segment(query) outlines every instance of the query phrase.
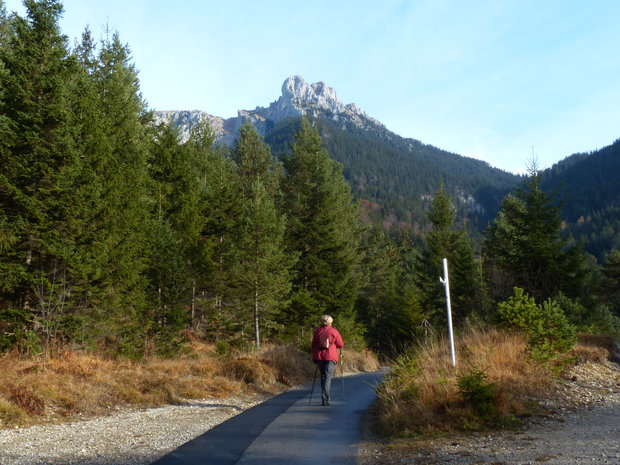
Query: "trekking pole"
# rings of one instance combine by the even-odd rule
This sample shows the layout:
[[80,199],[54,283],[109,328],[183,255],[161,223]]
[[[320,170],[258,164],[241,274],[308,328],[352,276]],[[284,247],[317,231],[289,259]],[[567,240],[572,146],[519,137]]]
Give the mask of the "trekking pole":
[[318,364],[316,364],[314,376],[312,386],[311,392],[309,400],[309,406],[311,403],[312,397],[315,383],[316,379],[316,377],[318,369]]
[[342,390],[342,394],[343,402],[345,399],[344,380],[343,363],[342,353],[342,349],[340,349],[340,356],[341,372]]

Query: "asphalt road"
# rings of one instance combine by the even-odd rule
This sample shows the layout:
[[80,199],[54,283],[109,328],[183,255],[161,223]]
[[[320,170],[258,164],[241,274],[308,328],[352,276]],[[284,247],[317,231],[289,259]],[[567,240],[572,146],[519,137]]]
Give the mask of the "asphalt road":
[[381,381],[384,371],[344,377],[344,390],[342,376],[335,376],[332,381],[330,406],[321,406],[320,383],[318,378],[311,398],[311,385],[284,393],[250,409],[243,413],[219,425],[160,459],[154,464],[161,465],[265,465],[345,464],[355,464],[357,460],[361,420],[364,413],[375,399],[374,387]]

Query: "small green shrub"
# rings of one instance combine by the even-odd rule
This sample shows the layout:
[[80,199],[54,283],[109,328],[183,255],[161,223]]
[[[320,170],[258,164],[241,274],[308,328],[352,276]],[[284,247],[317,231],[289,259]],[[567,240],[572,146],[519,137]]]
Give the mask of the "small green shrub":
[[548,299],[541,307],[541,323],[534,327],[534,331],[531,335],[530,343],[532,347],[532,355],[539,360],[545,360],[553,358],[559,353],[565,353],[569,351],[577,341],[576,334],[576,328],[569,323],[561,307],[554,300]]
[[554,300],[561,306],[569,322],[575,326],[579,332],[583,332],[597,334],[620,335],[620,317],[616,315],[605,305],[598,305],[593,308],[587,308],[577,300],[573,300],[560,293]]
[[216,344],[216,351],[218,355],[225,358],[225,357],[229,357],[232,351],[231,344],[224,340],[218,340]]
[[523,289],[515,287],[513,296],[506,301],[499,304],[498,309],[498,313],[503,320],[523,331],[527,333],[541,323],[540,309],[536,304],[534,298],[524,293]]
[[529,347],[532,357],[538,360],[548,360],[570,350],[576,342],[576,329],[568,320],[559,303],[550,299],[544,302],[542,306],[536,304],[534,298],[525,293],[522,288],[514,288],[514,295],[506,301],[499,304],[498,311],[500,317],[510,325],[515,327],[527,334]]
[[472,407],[473,411],[481,418],[486,419],[493,415],[497,410],[495,403],[497,396],[497,387],[495,383],[487,383],[485,372],[475,369],[469,373],[458,377],[457,384],[460,394],[465,402]]

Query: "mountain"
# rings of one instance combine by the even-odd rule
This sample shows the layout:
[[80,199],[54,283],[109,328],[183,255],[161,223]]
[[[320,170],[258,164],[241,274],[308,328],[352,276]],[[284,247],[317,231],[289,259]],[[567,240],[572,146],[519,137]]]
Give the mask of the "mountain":
[[613,249],[620,249],[620,139],[612,144],[596,151],[571,155],[543,172],[542,188],[548,192],[557,192],[557,197],[563,201],[562,214],[567,230],[574,238],[583,242],[585,250],[595,256],[599,262],[603,261],[606,253]]
[[277,124],[287,118],[305,116],[319,118],[329,118],[346,129],[347,125],[351,125],[368,130],[387,131],[383,125],[369,116],[354,104],[344,105],[337,96],[335,90],[321,82],[310,84],[299,76],[292,76],[285,80],[281,88],[282,95],[267,107],[258,107],[253,110],[239,110],[236,117],[225,119],[198,110],[188,111],[161,111],[155,112],[156,123],[169,118],[182,129],[183,136],[187,137],[190,128],[203,118],[208,120],[216,135],[216,141],[228,145],[232,144],[245,120],[250,119],[260,135],[264,136]]
[[190,128],[202,118],[207,119],[215,132],[217,142],[228,145],[233,143],[244,120],[249,119],[271,147],[274,154],[279,156],[288,150],[302,115],[312,119],[317,126],[331,156],[343,165],[344,175],[351,185],[353,193],[361,200],[369,217],[383,222],[386,229],[395,225],[421,231],[427,224],[425,212],[443,181],[447,191],[456,203],[457,221],[475,235],[480,233],[496,213],[502,198],[520,182],[520,177],[492,167],[488,163],[445,151],[414,139],[404,138],[390,131],[381,123],[368,115],[354,104],[343,104],[333,89],[321,82],[310,84],[297,75],[284,80],[280,97],[267,107],[258,107],[253,110],[240,110],[236,117],[225,119],[198,111],[168,111],[155,113],[156,122],[170,119],[182,129],[183,137],[187,137]]
[[[258,107],[253,110],[240,110],[236,117],[225,119],[198,111],[156,112],[157,122],[169,118],[180,127],[186,138],[192,125],[205,117],[210,123],[220,144],[232,145],[245,119],[250,119],[277,157],[289,151],[302,114],[310,118],[318,129],[330,155],[343,166],[343,172],[355,195],[361,202],[369,221],[382,222],[386,229],[396,226],[420,232],[427,226],[426,213],[442,181],[455,206],[458,226],[467,229],[474,238],[480,239],[486,226],[493,220],[504,197],[522,182],[522,177],[492,167],[485,162],[448,152],[415,139],[404,138],[390,131],[354,104],[342,104],[334,90],[321,82],[310,84],[297,75],[284,80],[280,97],[267,107]],[[559,199],[564,200],[561,212],[566,232],[584,243],[584,248],[600,262],[612,248],[620,249],[620,140],[608,147],[586,154],[577,154],[570,156],[543,172],[543,188],[549,192],[557,191]]]

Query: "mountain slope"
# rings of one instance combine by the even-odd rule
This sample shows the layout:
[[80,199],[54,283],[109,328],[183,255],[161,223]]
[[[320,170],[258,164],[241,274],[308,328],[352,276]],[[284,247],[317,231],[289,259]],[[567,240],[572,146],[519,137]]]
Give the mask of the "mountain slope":
[[[327,149],[334,159],[343,165],[343,172],[357,198],[367,202],[369,215],[374,210],[376,219],[381,219],[386,227],[398,224],[420,231],[426,224],[426,211],[442,181],[456,204],[458,221],[464,225],[468,223],[472,232],[480,232],[495,214],[503,197],[520,181],[519,177],[491,167],[486,163],[447,152],[411,139],[404,139],[394,134],[384,137],[376,132],[353,127],[343,130],[328,118],[314,119]],[[286,119],[266,134],[265,139],[277,156],[286,152],[299,123],[299,119]]]
[[[343,172],[355,195],[362,203],[368,218],[376,222],[382,222],[386,229],[396,226],[410,228],[417,232],[423,231],[427,223],[426,212],[442,181],[457,210],[457,226],[468,230],[476,238],[481,238],[484,230],[497,213],[502,199],[522,181],[521,177],[492,167],[487,163],[442,150],[414,139],[404,138],[394,133],[353,104],[342,104],[333,89],[320,82],[309,84],[297,75],[284,80],[281,96],[267,107],[239,111],[237,117],[225,119],[198,111],[156,112],[156,122],[169,118],[178,125],[186,136],[193,125],[205,117],[210,123],[220,144],[233,144],[244,121],[249,118],[277,157],[287,152],[298,129],[301,116],[309,117],[317,127],[330,155],[343,165]],[[567,200],[561,212],[568,232],[585,243],[585,249],[601,261],[612,248],[620,248],[620,140],[610,146],[589,154],[577,154],[567,158],[544,172],[544,189],[550,192],[555,189]]]
[[494,215],[502,198],[519,182],[520,177],[492,167],[484,162],[447,152],[414,139],[405,139],[390,131],[353,104],[344,105],[338,98],[334,90],[322,83],[307,84],[300,76],[292,76],[283,83],[281,97],[266,108],[260,107],[250,111],[240,110],[237,116],[226,120],[197,111],[157,112],[155,117],[160,121],[169,117],[187,133],[190,127],[201,118],[207,118],[216,132],[218,142],[228,145],[233,143],[245,119],[250,119],[257,130],[271,146],[274,154],[280,155],[288,150],[302,115],[312,119],[317,126],[331,156],[342,164],[345,177],[351,183],[353,194],[366,204],[368,214],[376,220],[382,219],[386,228],[398,224],[420,230],[426,225],[425,211],[442,181],[456,203],[458,221],[475,233],[480,232]]
[[563,160],[544,172],[543,187],[548,192],[558,191],[558,198],[566,200],[562,210],[562,216],[566,222],[568,230],[575,238],[583,241],[586,250],[594,255],[600,262],[604,260],[604,255],[612,249],[620,249],[620,139],[611,145],[588,154],[575,154]]

